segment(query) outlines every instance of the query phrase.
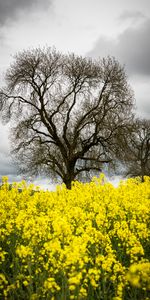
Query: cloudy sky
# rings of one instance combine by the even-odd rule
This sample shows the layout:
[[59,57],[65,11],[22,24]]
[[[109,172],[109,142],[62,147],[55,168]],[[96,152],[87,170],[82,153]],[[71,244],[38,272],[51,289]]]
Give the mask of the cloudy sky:
[[[0,87],[4,82],[3,77],[7,68],[13,59],[13,55],[20,50],[38,46],[54,46],[60,51],[65,53],[72,52],[86,56],[90,56],[94,58],[112,55],[116,57],[121,63],[125,65],[130,84],[134,90],[137,107],[137,114],[150,119],[150,37],[150,0],[85,0],[0,0]],[[9,135],[9,126],[2,126],[0,123],[0,177],[3,175],[8,175],[11,181],[20,179],[16,174],[15,168],[11,165],[9,152],[11,148],[8,137]]]

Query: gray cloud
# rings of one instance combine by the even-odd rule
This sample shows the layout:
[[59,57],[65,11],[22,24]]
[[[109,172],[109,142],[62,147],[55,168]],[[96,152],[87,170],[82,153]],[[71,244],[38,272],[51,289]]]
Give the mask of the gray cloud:
[[38,7],[46,9],[50,3],[51,0],[42,0],[44,1],[36,0],[0,0],[0,25],[3,25],[7,22],[14,19],[20,11],[26,11],[29,9],[33,9]]
[[17,171],[11,160],[11,159],[7,152],[6,153],[2,153],[0,150],[0,180],[2,176],[8,176],[9,178],[13,176],[14,178],[17,177]]
[[130,20],[132,24],[139,22],[139,21],[143,21],[145,19],[145,15],[142,12],[138,11],[129,11],[127,10],[125,11],[119,16],[118,21],[122,23],[122,22],[127,21],[129,21]]
[[141,24],[135,27],[131,27],[127,29],[121,34],[119,35],[117,39],[106,39],[106,37],[100,37],[95,46],[88,54],[88,56],[96,57],[101,56],[114,55],[121,63],[125,64],[128,74],[133,75],[137,74],[138,75],[150,75],[150,41],[149,37],[150,31],[150,19],[145,19],[145,21]]
[[12,174],[14,175],[16,172],[15,168],[8,159],[9,158],[3,155],[0,155],[0,177],[3,176],[8,176]]
[[[108,55],[114,56],[118,59],[120,63],[125,65],[126,72],[129,77],[129,81],[132,87],[135,92],[136,103],[137,109],[136,111],[138,115],[150,119],[150,101],[149,97],[150,91],[150,41],[149,37],[150,31],[150,19],[145,18],[143,22],[137,25],[131,26],[125,30],[119,35],[117,39],[108,39],[105,37],[100,37],[95,46],[87,55],[96,58],[101,57],[105,57]],[[123,18],[132,18],[131,14],[127,15],[126,13]],[[139,13],[136,18],[140,17]],[[134,17],[137,15],[135,13]]]
[[8,137],[8,133],[10,129],[9,125],[3,126],[0,122],[0,178],[5,175],[10,177],[10,175],[16,175],[17,173],[16,169],[12,162],[10,155],[10,145]]
[[150,119],[150,96],[149,98],[150,92],[150,76],[134,76],[130,81],[130,83],[134,90],[135,94],[136,104],[137,108],[137,112],[138,116],[141,116],[145,118]]

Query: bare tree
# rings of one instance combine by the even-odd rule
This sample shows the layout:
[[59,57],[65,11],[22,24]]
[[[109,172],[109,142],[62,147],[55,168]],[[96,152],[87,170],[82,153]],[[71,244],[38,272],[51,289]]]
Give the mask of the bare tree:
[[100,172],[105,164],[109,164],[115,162],[116,151],[118,151],[118,143],[117,141],[119,130],[125,128],[132,117],[133,95],[128,83],[124,69],[114,58],[109,57],[97,61],[93,61],[89,58],[84,58],[73,54],[67,55],[63,55],[54,49],[48,48],[46,49],[35,49],[22,52],[15,56],[15,60],[8,70],[6,76],[6,87],[1,90],[0,95],[0,104],[3,116],[7,120],[13,119],[13,128],[11,133],[15,155],[20,165],[21,172],[37,175],[42,172],[52,178],[52,176],[59,177],[66,184],[67,188],[71,188],[71,182],[93,172]]
[[142,119],[136,119],[134,123],[131,124],[131,129],[126,135],[124,141],[124,159],[121,161],[124,161],[125,168],[123,169],[125,170],[124,174],[127,176],[136,177],[136,176],[140,176],[142,181],[144,181],[144,176],[150,176],[150,120]]

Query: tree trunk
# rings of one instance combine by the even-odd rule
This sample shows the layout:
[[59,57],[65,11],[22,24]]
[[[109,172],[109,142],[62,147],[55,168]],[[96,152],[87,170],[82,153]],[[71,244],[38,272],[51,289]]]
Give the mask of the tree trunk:
[[144,177],[146,173],[145,172],[145,166],[144,162],[141,162],[141,181],[144,182]]
[[67,189],[71,189],[71,184],[73,180],[74,182],[75,177],[75,173],[74,171],[76,160],[68,160],[67,167],[66,165],[67,172],[64,177],[63,180],[63,181],[65,184]]
[[141,182],[144,182],[144,174],[142,174],[141,177]]
[[65,184],[67,189],[71,189],[71,185],[72,181],[74,181],[75,178],[74,169],[75,168],[71,167],[69,169],[68,167],[68,172],[64,178],[63,177],[63,181]]
[[64,182],[66,186],[67,189],[71,190],[71,181],[72,183],[71,178],[64,180]]

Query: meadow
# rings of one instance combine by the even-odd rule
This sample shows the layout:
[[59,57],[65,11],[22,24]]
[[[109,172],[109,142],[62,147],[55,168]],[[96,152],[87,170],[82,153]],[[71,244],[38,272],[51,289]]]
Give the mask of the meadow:
[[67,190],[64,184],[52,192],[39,190],[31,185],[27,186],[25,182],[13,184],[10,191],[7,178],[3,176],[3,184],[0,190],[0,299],[19,300],[40,300],[44,299],[59,300],[68,300],[72,299],[81,300],[150,300],[150,182],[150,177],[145,177],[145,182],[141,182],[139,178],[131,179],[120,182],[117,188],[106,181],[105,177],[101,174],[100,178],[95,178],[89,183],[73,182],[71,190]]

